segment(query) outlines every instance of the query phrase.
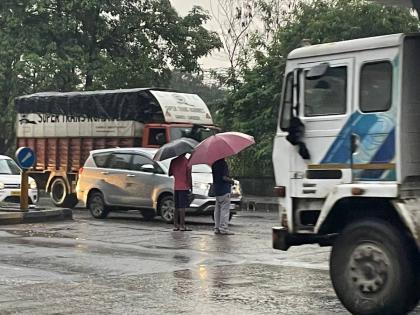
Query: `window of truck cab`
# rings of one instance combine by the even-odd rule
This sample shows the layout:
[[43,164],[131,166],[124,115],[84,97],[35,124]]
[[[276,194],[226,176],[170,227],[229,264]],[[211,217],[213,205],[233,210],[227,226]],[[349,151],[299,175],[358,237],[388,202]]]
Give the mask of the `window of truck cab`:
[[218,129],[210,127],[192,128],[194,127],[177,127],[173,126],[170,128],[171,140],[174,140],[183,137],[189,137],[194,139],[200,142],[204,140],[209,137],[218,133]]
[[307,78],[306,74],[308,73],[309,69],[303,71],[304,76],[303,111],[305,117],[311,117],[337,115],[345,114],[347,110],[347,66],[339,65],[341,66],[330,66],[324,75],[318,78]]
[[392,76],[393,68],[390,61],[375,61],[373,62],[366,62],[361,67],[360,75],[359,106],[360,110],[365,113],[376,112],[382,112],[387,111],[391,108],[392,102]]
[[282,131],[287,131],[288,127],[289,129],[290,120],[292,116],[293,104],[293,77],[294,73],[293,72],[289,72],[286,77],[286,78],[284,82],[285,86],[283,90],[283,94],[282,103],[280,114],[280,124],[279,124]]
[[166,129],[164,128],[150,128],[149,133],[148,145],[153,145],[160,146],[168,142],[168,140],[166,134]]

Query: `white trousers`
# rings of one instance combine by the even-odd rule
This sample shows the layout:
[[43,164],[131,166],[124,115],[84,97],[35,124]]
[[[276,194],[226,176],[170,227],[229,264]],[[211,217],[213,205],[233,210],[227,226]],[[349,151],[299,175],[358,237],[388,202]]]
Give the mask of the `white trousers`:
[[216,196],[216,202],[215,206],[214,215],[215,229],[219,229],[220,231],[225,232],[228,230],[229,221],[230,209],[230,193],[220,196]]

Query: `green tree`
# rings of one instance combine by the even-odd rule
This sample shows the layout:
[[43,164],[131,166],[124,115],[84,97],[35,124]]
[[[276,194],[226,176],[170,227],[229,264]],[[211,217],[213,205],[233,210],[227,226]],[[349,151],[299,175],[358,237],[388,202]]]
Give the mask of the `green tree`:
[[26,17],[26,9],[30,2],[23,0],[15,3],[11,0],[0,1],[0,98],[0,152],[4,153],[9,147],[13,146],[14,134],[14,122],[15,116],[13,111],[12,102],[15,95],[25,90],[25,86],[22,86],[19,81],[18,73],[21,73],[22,68],[21,61],[22,53],[26,50],[27,44],[31,42],[33,38],[29,28],[25,26],[31,23]]
[[212,49],[221,47],[221,42],[215,33],[207,31],[202,25],[210,18],[201,8],[195,6],[185,18],[179,16],[168,0],[159,1],[155,0],[126,0],[122,1],[112,0],[33,0],[33,4],[27,8],[27,14],[40,17],[35,26],[35,32],[39,32],[38,41],[43,44],[30,50],[24,56],[28,69],[36,69],[38,74],[36,86],[43,86],[47,89],[62,90],[70,90],[81,85],[86,89],[110,88],[168,84],[171,68],[193,73],[199,69],[198,58],[207,55]]
[[60,91],[122,88],[152,86],[168,86],[173,68],[185,73],[199,71],[198,59],[210,53],[213,49],[221,47],[221,43],[216,33],[207,31],[203,26],[210,16],[199,7],[195,7],[184,17],[179,16],[168,0],[2,0],[0,4],[0,109],[2,113],[0,120],[0,153],[12,148],[14,123],[13,98],[19,95],[49,90]]
[[232,108],[231,112],[223,112],[224,117],[228,117],[226,129],[237,130],[253,135],[258,143],[233,161],[234,171],[237,175],[268,175],[272,173],[271,164],[272,141],[275,133],[286,59],[289,52],[300,46],[303,40],[308,40],[313,44],[330,42],[395,33],[417,31],[419,26],[418,20],[410,14],[409,10],[395,7],[388,7],[357,0],[336,0],[332,1],[322,0],[316,0],[309,3],[302,3],[296,8],[288,21],[280,27],[266,53],[255,50],[256,65],[251,69],[245,69],[243,76],[244,80],[239,89],[229,94],[228,101],[230,105],[224,108],[228,109]]

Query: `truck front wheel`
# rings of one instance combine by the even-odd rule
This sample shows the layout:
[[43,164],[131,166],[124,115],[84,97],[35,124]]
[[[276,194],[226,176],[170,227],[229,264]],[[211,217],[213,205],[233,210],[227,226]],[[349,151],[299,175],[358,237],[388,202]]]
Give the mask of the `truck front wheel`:
[[54,179],[50,187],[50,196],[53,202],[57,207],[70,208],[74,208],[77,204],[78,202],[76,194],[73,194],[68,192],[66,183],[64,179],[60,177]]
[[365,219],[351,224],[345,228],[334,243],[330,260],[330,275],[336,294],[344,306],[353,314],[405,314],[414,308],[417,303],[418,297],[416,290],[416,273],[415,258],[416,254],[404,236],[403,232],[389,223],[378,219]]

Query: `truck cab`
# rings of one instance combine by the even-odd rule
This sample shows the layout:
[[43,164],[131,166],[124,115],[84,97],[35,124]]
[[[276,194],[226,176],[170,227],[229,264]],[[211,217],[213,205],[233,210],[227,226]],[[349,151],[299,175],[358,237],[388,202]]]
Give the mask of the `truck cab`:
[[220,128],[210,125],[199,126],[197,125],[177,123],[178,124],[158,123],[149,123],[144,126],[142,141],[142,147],[158,148],[164,144],[179,138],[184,137],[192,137],[200,142],[208,137],[217,133],[220,131]]
[[287,61],[278,126],[274,142],[273,159],[277,194],[281,197],[280,226],[273,228],[273,245],[275,249],[286,250],[291,246],[309,244],[332,245],[330,261],[330,274],[335,291],[343,304],[350,312],[358,314],[404,314],[415,307],[419,299],[420,197],[420,91],[417,85],[420,68],[420,34],[393,34],[390,35],[303,47],[290,52]]

